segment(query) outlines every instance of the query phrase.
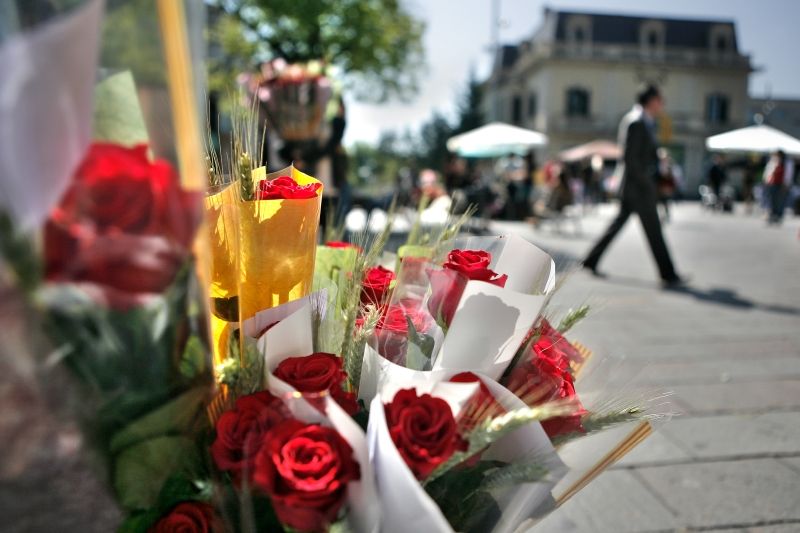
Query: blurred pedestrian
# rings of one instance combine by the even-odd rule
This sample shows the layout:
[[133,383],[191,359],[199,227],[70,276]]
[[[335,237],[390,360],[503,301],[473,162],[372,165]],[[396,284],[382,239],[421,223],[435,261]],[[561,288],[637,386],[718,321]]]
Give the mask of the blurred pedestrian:
[[346,126],[346,108],[342,97],[340,96],[337,103],[337,113],[331,121],[331,133],[324,151],[331,159],[331,171],[333,184],[338,193],[338,197],[334,222],[336,226],[342,223],[352,204],[352,198],[351,187],[348,180],[348,158],[347,153],[342,143]]
[[783,217],[785,198],[787,180],[786,179],[786,155],[781,149],[773,153],[765,168],[764,175],[764,179],[768,199],[769,213],[767,221],[769,225],[781,223]]
[[657,207],[658,198],[657,179],[659,162],[657,152],[658,147],[655,132],[655,120],[662,111],[664,105],[663,98],[658,88],[651,85],[642,90],[636,99],[642,110],[638,118],[629,123],[630,113],[623,118],[621,128],[629,121],[624,137],[624,164],[623,181],[621,187],[622,195],[619,213],[601,238],[583,261],[583,266],[598,276],[598,264],[603,254],[627,221],[631,214],[636,213],[639,217],[658,267],[664,285],[672,288],[685,282],[675,271],[668,249],[663,237]]
[[753,157],[752,157],[747,160],[744,172],[743,183],[743,198],[745,202],[746,210],[748,214],[752,213],[755,196],[754,190],[757,179],[757,164]]
[[712,163],[708,173],[708,182],[715,196],[715,208],[718,209],[722,208],[721,197],[722,189],[727,180],[727,175],[723,157],[717,153],[712,156]]
[[673,163],[666,149],[660,147],[657,152],[659,160],[657,187],[658,193],[658,201],[662,204],[664,214],[663,218],[664,222],[669,222],[670,218],[669,203],[675,195],[677,185],[677,181],[673,169]]

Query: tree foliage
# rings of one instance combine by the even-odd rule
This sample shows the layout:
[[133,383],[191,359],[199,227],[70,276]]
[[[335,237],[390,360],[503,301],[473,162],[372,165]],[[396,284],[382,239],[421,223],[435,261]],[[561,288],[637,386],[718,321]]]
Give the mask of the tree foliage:
[[211,34],[226,63],[241,61],[243,56],[252,66],[265,59],[282,58],[290,62],[322,60],[341,69],[348,77],[348,83],[358,96],[365,99],[381,101],[389,97],[408,97],[416,91],[424,60],[422,41],[424,24],[410,13],[400,0],[210,0],[214,25]]

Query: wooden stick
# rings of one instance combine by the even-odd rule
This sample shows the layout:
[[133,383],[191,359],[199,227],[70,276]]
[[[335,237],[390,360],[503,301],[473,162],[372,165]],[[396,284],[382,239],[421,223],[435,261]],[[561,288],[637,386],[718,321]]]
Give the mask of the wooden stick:
[[641,422],[613,449],[607,454],[595,465],[589,470],[577,481],[570,486],[566,491],[556,498],[556,507],[561,506],[568,500],[592,481],[604,471],[623,457],[633,449],[652,433],[652,428],[649,422],[645,420]]

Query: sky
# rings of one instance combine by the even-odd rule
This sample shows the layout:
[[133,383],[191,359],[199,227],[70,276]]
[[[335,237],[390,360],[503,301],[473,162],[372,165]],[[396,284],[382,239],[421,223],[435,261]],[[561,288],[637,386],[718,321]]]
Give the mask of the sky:
[[[769,92],[775,97],[800,97],[800,69],[796,60],[800,43],[800,0],[500,0],[501,6],[500,43],[515,43],[530,36],[541,22],[544,6],[559,9],[695,18],[729,19],[735,21],[739,49],[750,56],[757,69],[750,77],[750,94],[761,97]],[[359,141],[375,142],[382,131],[391,130],[402,131],[408,127],[413,131],[436,110],[452,117],[458,97],[465,87],[471,68],[482,78],[488,73],[491,56],[490,18],[491,0],[405,0],[408,8],[426,23],[424,43],[426,53],[427,71],[421,80],[419,93],[408,104],[395,101],[374,105],[348,101],[348,123],[345,139],[347,146]]]

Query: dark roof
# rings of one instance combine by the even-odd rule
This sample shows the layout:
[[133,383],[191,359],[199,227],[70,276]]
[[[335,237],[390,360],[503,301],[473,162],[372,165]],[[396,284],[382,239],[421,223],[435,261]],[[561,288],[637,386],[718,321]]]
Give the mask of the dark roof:
[[[592,41],[596,43],[611,44],[638,44],[641,24],[646,21],[655,20],[665,23],[665,45],[670,46],[707,49],[709,45],[709,33],[712,27],[718,25],[726,25],[735,26],[731,20],[709,20],[681,19],[658,17],[634,16],[564,11],[556,11],[557,16],[555,36],[556,41],[566,41],[566,20],[573,15],[590,17],[592,24]],[[733,50],[738,51],[734,32]]]
[[500,66],[504,69],[513,66],[519,56],[519,46],[515,45],[502,45],[499,51],[500,56],[499,58]]

